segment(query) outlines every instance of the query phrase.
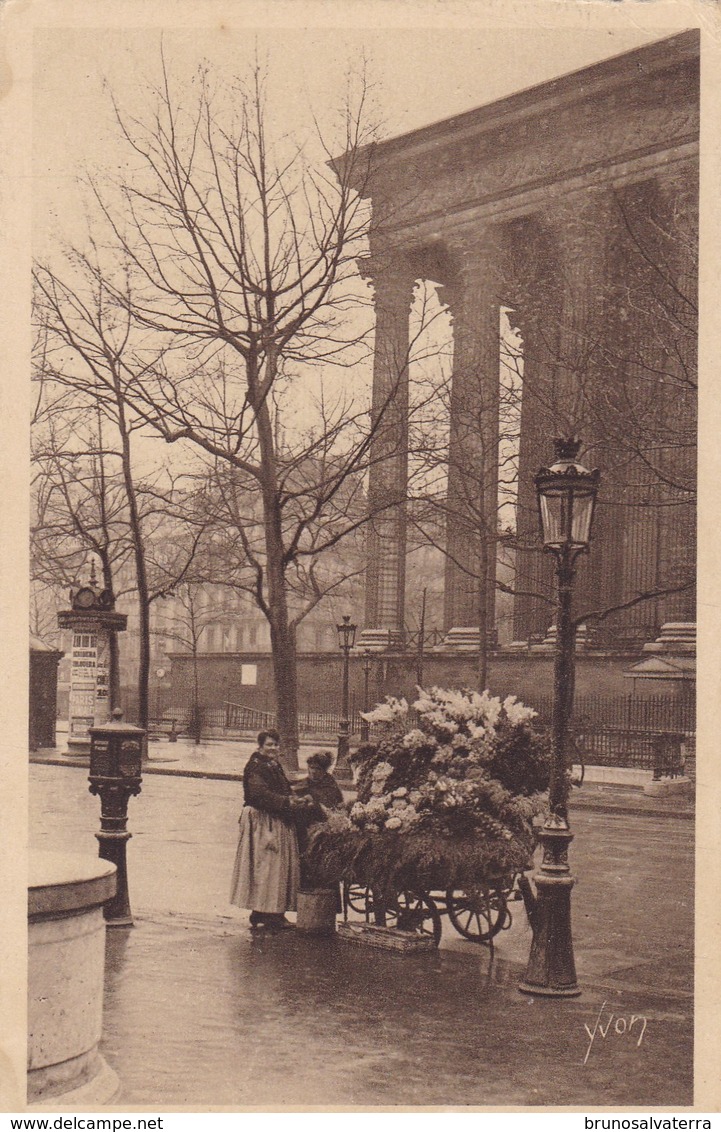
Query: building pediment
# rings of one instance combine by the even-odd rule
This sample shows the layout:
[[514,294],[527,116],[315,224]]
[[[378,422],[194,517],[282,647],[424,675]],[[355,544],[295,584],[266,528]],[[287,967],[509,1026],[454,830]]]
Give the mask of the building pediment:
[[689,657],[681,657],[671,658],[666,656],[657,655],[646,657],[631,667],[623,675],[630,678],[653,678],[657,679],[694,680],[696,675],[696,665],[695,658]]

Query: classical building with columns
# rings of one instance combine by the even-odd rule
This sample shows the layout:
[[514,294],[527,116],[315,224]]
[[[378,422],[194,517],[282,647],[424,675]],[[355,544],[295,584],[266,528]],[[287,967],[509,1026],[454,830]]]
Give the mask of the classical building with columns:
[[[584,440],[584,463],[600,468],[602,477],[591,556],[579,569],[576,610],[589,609],[587,647],[630,651],[654,648],[691,649],[694,636],[695,489],[699,80],[699,35],[689,30],[375,146],[356,186],[373,208],[369,253],[359,266],[374,290],[376,321],[373,409],[378,423],[369,487],[370,522],[364,644],[379,649],[404,647],[411,361],[409,318],[420,283],[431,284],[451,317],[453,342],[447,449],[444,624],[446,648],[471,648],[483,631],[493,640],[501,551],[513,544],[513,648],[541,646],[553,619],[550,563],[539,550],[533,475],[552,455],[552,437],[577,434]],[[499,375],[503,318],[518,332],[520,346],[514,535],[509,540],[499,516],[499,448],[505,428]]]

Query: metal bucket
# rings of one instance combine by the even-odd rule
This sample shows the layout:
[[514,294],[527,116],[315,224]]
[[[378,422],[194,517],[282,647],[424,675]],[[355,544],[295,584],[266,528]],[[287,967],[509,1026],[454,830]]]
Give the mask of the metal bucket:
[[336,889],[313,889],[299,891],[297,899],[297,930],[308,934],[319,935],[330,935],[335,933],[338,896]]

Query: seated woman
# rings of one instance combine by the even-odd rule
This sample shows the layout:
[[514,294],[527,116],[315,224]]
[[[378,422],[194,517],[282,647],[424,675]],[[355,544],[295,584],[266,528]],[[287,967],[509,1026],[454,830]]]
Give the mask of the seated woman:
[[325,820],[325,809],[337,809],[343,807],[344,801],[341,789],[330,771],[333,757],[330,751],[322,751],[312,754],[307,761],[308,776],[293,785],[294,792],[302,796],[310,796],[315,804],[303,812],[304,825],[308,825]]
[[[312,882],[306,871],[302,856],[307,846],[309,828],[313,825],[327,820],[327,810],[342,809],[344,802],[343,793],[329,769],[334,759],[330,751],[323,751],[312,754],[307,761],[308,776],[293,785],[293,791],[302,796],[312,798],[313,805],[309,805],[296,815],[296,822],[301,858],[301,888],[308,888]],[[342,911],[342,906],[339,890],[337,904],[337,911]]]

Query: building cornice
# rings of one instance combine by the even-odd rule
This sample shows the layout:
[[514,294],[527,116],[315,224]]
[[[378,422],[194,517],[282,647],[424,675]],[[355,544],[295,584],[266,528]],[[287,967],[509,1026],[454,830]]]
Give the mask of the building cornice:
[[[382,168],[395,164],[395,159],[413,160],[440,146],[454,145],[537,118],[545,117],[580,102],[596,102],[605,95],[649,80],[658,74],[682,68],[688,71],[697,86],[700,55],[700,31],[691,29],[531,87],[496,101],[376,144],[373,148],[373,163]],[[330,163],[337,170],[343,167],[344,154]],[[372,174],[367,183],[371,193],[374,181]],[[365,162],[354,162],[360,168],[365,168]]]

